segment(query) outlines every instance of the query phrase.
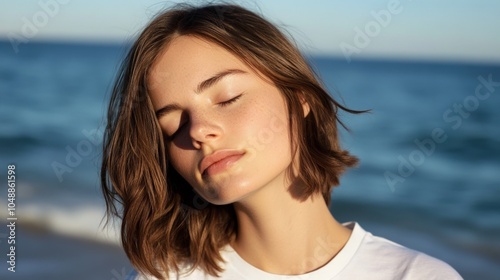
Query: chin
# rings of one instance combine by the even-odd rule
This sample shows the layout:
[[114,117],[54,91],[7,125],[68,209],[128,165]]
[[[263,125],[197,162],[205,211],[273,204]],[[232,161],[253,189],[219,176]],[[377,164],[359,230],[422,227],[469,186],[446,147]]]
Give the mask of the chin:
[[205,194],[201,196],[208,202],[215,205],[227,205],[236,202],[240,200],[242,196],[237,195],[218,192],[214,193],[215,192],[210,192],[209,194]]
[[205,200],[215,205],[225,205],[233,203],[238,201],[242,199],[254,191],[255,191],[254,185],[247,181],[242,182],[241,180],[237,180],[234,178],[230,181],[234,182],[225,182],[225,184],[210,184],[203,187],[201,192],[197,191]]

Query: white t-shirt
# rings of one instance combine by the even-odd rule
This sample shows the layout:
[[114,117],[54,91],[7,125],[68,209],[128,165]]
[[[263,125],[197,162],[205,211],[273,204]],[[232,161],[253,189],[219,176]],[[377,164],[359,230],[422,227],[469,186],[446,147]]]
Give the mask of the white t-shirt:
[[[226,280],[321,280],[360,279],[381,279],[385,280],[392,279],[423,279],[427,280],[436,279],[442,280],[455,279],[463,279],[452,267],[442,261],[422,253],[407,248],[383,238],[375,236],[363,229],[359,224],[351,222],[343,225],[352,229],[352,233],[348,241],[339,253],[325,265],[314,271],[300,275],[276,275],[261,270],[248,263],[239,256],[232,247],[228,245],[221,250],[221,254],[226,261],[223,272],[218,279],[205,273],[200,269],[196,269],[188,275],[170,275],[170,279],[211,280],[219,279]],[[157,278],[139,275],[134,271],[129,279],[142,280],[152,280]]]

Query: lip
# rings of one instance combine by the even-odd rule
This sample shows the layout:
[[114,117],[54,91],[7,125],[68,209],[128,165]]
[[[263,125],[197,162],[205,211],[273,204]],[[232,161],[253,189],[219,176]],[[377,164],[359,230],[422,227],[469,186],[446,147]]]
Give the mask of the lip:
[[243,156],[244,152],[239,150],[218,150],[211,154],[206,156],[200,161],[199,168],[201,172],[202,176],[209,175],[213,175],[218,172],[222,171],[238,160]]

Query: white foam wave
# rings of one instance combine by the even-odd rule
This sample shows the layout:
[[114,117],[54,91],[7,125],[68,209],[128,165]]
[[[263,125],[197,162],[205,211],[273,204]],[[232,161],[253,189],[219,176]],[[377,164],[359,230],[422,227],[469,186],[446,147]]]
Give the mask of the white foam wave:
[[[120,244],[119,229],[119,224],[116,222],[104,227],[104,222],[103,218],[105,211],[105,206],[102,198],[97,195],[84,194],[84,195],[73,193],[69,191],[59,191],[53,195],[42,194],[31,191],[26,191],[17,197],[16,202],[15,216],[19,226],[31,226],[48,230],[65,235],[119,245]],[[8,218],[7,205],[8,202],[6,197],[0,197],[0,209],[5,209],[5,211],[0,211],[0,216],[4,221]],[[23,187],[18,186],[19,189]]]

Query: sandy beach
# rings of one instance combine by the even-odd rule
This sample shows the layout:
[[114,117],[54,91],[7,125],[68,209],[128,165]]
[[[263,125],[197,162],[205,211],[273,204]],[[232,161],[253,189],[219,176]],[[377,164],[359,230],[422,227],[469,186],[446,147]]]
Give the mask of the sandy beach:
[[40,279],[63,280],[124,280],[126,275],[130,272],[131,266],[124,252],[119,246],[103,243],[96,241],[80,239],[61,235],[37,228],[28,228],[21,225],[16,232],[16,272],[7,271],[8,266],[6,258],[7,245],[5,237],[1,239],[0,247],[2,252],[1,258],[0,279],[11,280],[27,280]]

